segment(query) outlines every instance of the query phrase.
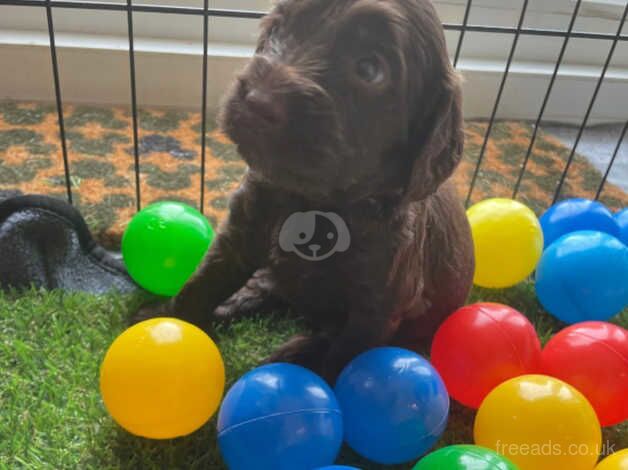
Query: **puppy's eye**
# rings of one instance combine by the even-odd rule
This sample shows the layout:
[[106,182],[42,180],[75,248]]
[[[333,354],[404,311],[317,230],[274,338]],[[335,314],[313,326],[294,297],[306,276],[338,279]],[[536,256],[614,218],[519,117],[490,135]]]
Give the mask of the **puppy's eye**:
[[383,68],[381,62],[377,56],[369,56],[359,59],[355,64],[355,73],[360,79],[367,83],[377,83],[383,79]]

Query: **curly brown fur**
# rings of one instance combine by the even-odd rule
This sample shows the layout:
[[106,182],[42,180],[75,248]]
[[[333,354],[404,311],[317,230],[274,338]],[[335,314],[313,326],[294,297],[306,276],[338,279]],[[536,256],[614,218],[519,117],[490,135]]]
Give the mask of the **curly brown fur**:
[[[247,314],[256,309],[237,306],[263,305],[264,296],[276,297],[310,321],[315,333],[309,337],[299,336],[273,355],[272,360],[289,360],[310,366],[332,381],[353,356],[375,346],[390,344],[414,345],[419,338],[429,338],[443,319],[466,301],[474,268],[470,231],[464,212],[447,180],[460,160],[463,144],[460,86],[447,55],[443,29],[429,0],[282,0],[264,21],[255,57],[235,82],[223,106],[222,127],[236,144],[250,168],[239,190],[232,197],[229,217],[197,273],[170,304],[171,312],[202,326],[210,324],[217,308],[237,291],[259,270],[264,268],[268,289],[259,289],[259,281],[251,284],[217,310],[218,316]],[[345,222],[352,238],[349,248],[321,261],[309,261],[281,248],[279,240],[282,225],[293,213],[310,211],[333,212]]]

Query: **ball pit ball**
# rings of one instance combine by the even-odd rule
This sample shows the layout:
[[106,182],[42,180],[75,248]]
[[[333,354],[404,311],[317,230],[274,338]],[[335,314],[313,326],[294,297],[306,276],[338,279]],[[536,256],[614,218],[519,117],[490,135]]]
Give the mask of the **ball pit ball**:
[[595,410],[602,426],[611,426],[628,419],[628,330],[610,323],[598,322],[583,322],[571,326],[559,332],[545,346],[542,353],[542,373],[561,379],[573,386],[585,395]]
[[122,251],[124,262],[131,277],[143,288],[155,294],[166,296],[175,296],[199,265],[214,238],[214,231],[206,218],[197,210],[183,203],[166,201],[150,205],[138,212],[132,219],[124,233],[122,241]]
[[565,235],[551,245],[545,251],[537,268],[535,286],[538,299],[546,310],[567,324],[586,321],[605,321],[622,311],[628,304],[628,247],[612,236],[603,232],[587,231],[580,231]]
[[601,429],[595,412],[585,397],[572,386],[557,379],[541,375],[525,375],[508,380],[494,389],[484,400],[476,415],[474,426],[474,444],[491,449],[505,456],[523,470],[589,470],[594,467],[601,449]]
[[607,457],[598,464],[595,468],[595,470],[628,470],[628,449],[625,449],[614,453]]
[[541,216],[540,221],[543,231],[545,243],[545,248],[549,247],[552,243],[564,235],[577,231],[588,230],[604,232],[619,238],[619,227],[611,212],[600,202],[579,198],[575,198],[562,201],[552,206]]
[[477,446],[469,445],[452,445],[454,446],[445,447],[434,452],[421,459],[413,468],[413,470],[519,470],[516,466],[505,457],[498,454],[492,450]]
[[628,245],[628,207],[615,215],[615,219],[619,226],[620,230],[620,239],[624,244]]
[[533,211],[523,204],[510,199],[495,198],[485,200],[474,205],[468,209],[467,214],[471,227],[474,246],[476,266],[474,278],[474,283],[479,286],[489,288],[501,288],[513,286],[527,278],[534,270],[543,250],[543,234],[538,220]]
[[224,390],[225,372],[220,352],[212,340],[201,330],[195,326],[174,318],[155,318],[138,323],[125,331],[112,343],[105,356],[100,369],[100,390],[105,406],[115,421],[132,434],[153,439],[167,439],[190,434],[209,420],[218,407]]
[[333,392],[324,380],[305,368],[290,364],[276,363],[257,368],[244,375],[228,391],[219,412],[217,428],[220,451],[230,470],[288,470],[311,469],[333,464],[341,447],[343,434],[342,413]]
[[354,451],[368,459],[381,464],[397,464],[416,460],[433,446],[445,429],[449,410],[449,398],[443,382],[436,370],[424,359],[412,351],[393,347],[383,347],[370,350],[356,357],[341,373],[336,383],[335,390],[344,416],[345,440]]
[[451,397],[468,407],[477,408],[492,389],[507,379],[521,375],[539,372],[541,351],[540,342],[533,326],[523,314],[508,306],[495,303],[479,303],[463,307],[446,319],[435,335],[432,343],[431,356],[432,363],[443,379]]

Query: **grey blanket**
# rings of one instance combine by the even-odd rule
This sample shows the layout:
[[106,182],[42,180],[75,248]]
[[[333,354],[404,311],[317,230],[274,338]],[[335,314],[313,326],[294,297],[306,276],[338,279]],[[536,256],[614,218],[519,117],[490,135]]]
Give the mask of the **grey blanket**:
[[24,195],[14,192],[0,192],[0,288],[25,288],[32,286],[48,289],[62,289],[70,291],[83,291],[99,294],[114,290],[121,292],[131,292],[139,289],[128,275],[119,255],[106,250],[95,242],[83,218],[75,208],[61,200],[45,196],[31,195]]

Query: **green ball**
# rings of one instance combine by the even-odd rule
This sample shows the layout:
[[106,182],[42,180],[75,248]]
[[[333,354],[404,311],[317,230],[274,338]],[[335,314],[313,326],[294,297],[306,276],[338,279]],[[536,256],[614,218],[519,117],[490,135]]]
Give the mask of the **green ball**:
[[519,470],[516,466],[507,459],[491,450],[482,447],[471,445],[455,445],[442,448],[430,454],[422,459],[414,466],[413,470]]
[[183,203],[166,201],[149,205],[134,216],[124,233],[122,241],[122,255],[130,276],[143,288],[158,295],[173,296],[177,294],[189,278],[197,269],[215,236],[212,228],[207,219],[197,210]]

